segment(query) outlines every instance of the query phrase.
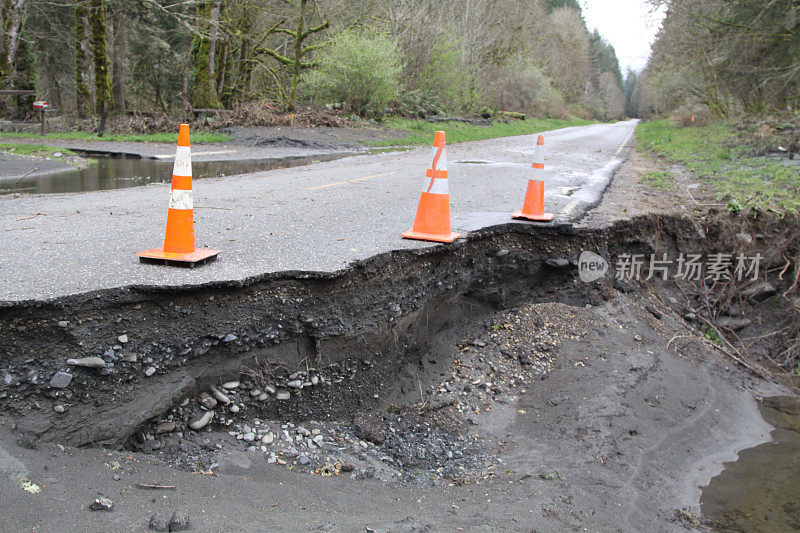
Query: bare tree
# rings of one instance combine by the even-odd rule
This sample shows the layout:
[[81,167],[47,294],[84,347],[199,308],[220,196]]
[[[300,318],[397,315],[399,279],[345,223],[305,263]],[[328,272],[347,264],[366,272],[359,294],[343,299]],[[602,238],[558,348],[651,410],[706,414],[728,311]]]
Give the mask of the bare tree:
[[323,31],[330,26],[330,22],[326,20],[316,26],[308,26],[307,22],[310,12],[308,0],[301,0],[297,2],[290,0],[283,0],[294,9],[297,22],[295,28],[278,27],[273,31],[288,35],[290,39],[290,46],[291,54],[281,54],[277,49],[264,48],[263,52],[291,68],[291,77],[290,86],[286,100],[286,110],[293,110],[296,103],[298,87],[302,70],[312,67],[314,63],[304,60],[305,56],[324,44],[306,45],[306,40],[313,35]]
[[197,11],[198,25],[195,41],[195,87],[193,103],[194,108],[208,108],[217,109],[222,107],[217,92],[215,69],[216,65],[216,50],[221,4],[220,0],[205,0],[198,5]]
[[107,115],[114,111],[114,103],[111,86],[106,39],[106,21],[104,0],[91,0],[90,19],[92,30],[92,49],[94,61],[95,93],[95,105],[96,113],[100,116],[99,135],[103,135]]
[[74,12],[75,18],[75,82],[76,104],[78,115],[84,117],[91,114],[92,102],[92,95],[90,87],[91,69],[91,54],[89,38],[89,0],[76,0]]

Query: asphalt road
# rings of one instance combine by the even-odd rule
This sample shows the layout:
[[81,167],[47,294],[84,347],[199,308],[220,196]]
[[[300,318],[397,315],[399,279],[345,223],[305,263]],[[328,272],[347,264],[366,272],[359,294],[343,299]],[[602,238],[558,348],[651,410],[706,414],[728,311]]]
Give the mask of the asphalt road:
[[[199,179],[194,182],[195,229],[198,246],[223,250],[217,262],[193,270],[139,263],[136,252],[162,245],[170,184],[158,184],[136,188],[82,193],[0,197],[0,301],[38,300],[96,290],[134,285],[180,286],[215,281],[238,280],[265,273],[291,270],[336,271],[357,260],[396,249],[418,248],[438,245],[401,239],[400,233],[411,228],[426,169],[430,162],[430,147],[407,152],[360,156],[306,166],[230,177]],[[522,204],[537,136],[531,135],[448,145],[450,197],[454,231],[467,232],[512,221],[508,215]],[[546,208],[561,222],[576,221],[598,200],[625,157],[635,126],[635,121],[560,129],[545,133]]]

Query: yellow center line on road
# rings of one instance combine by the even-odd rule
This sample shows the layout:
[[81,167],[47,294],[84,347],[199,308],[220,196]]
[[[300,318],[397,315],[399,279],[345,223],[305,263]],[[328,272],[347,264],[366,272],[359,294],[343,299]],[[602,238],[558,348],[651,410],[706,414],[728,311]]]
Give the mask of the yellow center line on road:
[[350,183],[357,182],[379,177],[391,175],[395,174],[395,172],[387,172],[385,173],[377,174],[359,178],[337,182],[327,184],[308,188],[304,190],[315,190],[333,187]]

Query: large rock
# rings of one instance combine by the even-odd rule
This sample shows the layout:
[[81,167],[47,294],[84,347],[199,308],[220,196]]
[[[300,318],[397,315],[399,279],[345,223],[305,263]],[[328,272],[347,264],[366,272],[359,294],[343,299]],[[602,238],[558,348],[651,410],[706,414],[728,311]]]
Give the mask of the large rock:
[[202,405],[208,409],[213,409],[217,404],[217,400],[206,392],[202,392],[199,400]]
[[354,416],[353,421],[354,431],[357,437],[363,440],[375,443],[379,445],[383,443],[386,437],[387,430],[386,425],[382,419],[375,415],[364,413],[359,413]]
[[756,283],[756,284],[742,291],[741,295],[746,298],[761,302],[768,299],[776,294],[777,290],[772,284],[766,281]]
[[68,373],[60,371],[54,374],[49,382],[49,386],[52,388],[62,389],[67,387],[71,383],[72,375]]
[[[82,403],[82,397],[73,396],[69,412],[56,417],[50,412],[31,410],[19,422],[20,431],[29,433],[44,441],[53,441],[72,446],[100,445],[114,448],[121,445],[140,428],[154,418],[161,415],[196,389],[196,384],[192,376],[183,368],[164,376],[158,381],[151,380],[138,383],[135,388],[128,389],[123,387],[118,389],[116,395],[107,397],[100,410],[92,403]],[[91,412],[92,416],[85,416],[86,412]],[[65,410],[63,405],[59,405],[61,411]]]
[[198,419],[190,423],[189,427],[194,430],[199,430],[203,428],[212,420],[214,415],[214,411],[207,411]]
[[106,362],[102,358],[98,357],[85,357],[81,358],[71,358],[67,360],[67,365],[77,366],[87,368],[105,368]]

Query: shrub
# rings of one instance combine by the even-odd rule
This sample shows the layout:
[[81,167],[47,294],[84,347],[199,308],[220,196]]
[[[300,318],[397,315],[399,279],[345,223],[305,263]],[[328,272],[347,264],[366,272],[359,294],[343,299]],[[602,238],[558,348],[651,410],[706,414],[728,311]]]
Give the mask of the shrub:
[[316,100],[326,103],[343,102],[360,116],[379,114],[383,109],[398,93],[398,82],[400,71],[399,55],[396,41],[384,34],[372,34],[354,30],[348,30],[335,37],[331,44],[317,55],[319,67],[304,74],[303,80],[306,92]]
[[515,54],[510,57],[494,72],[489,84],[491,97],[494,107],[537,114],[557,115],[563,113],[564,99],[543,70],[522,54]]
[[445,114],[445,105],[433,94],[416,90],[402,94],[395,106],[394,112],[402,116],[420,118],[425,118],[432,115],[441,115]]
[[424,94],[433,95],[450,112],[471,112],[480,99],[476,86],[474,73],[462,64],[459,51],[455,43],[448,41],[441,41],[431,51],[426,65],[419,74],[419,78],[416,83]]
[[[681,106],[670,115],[670,119],[681,127],[694,126],[703,126],[709,124],[715,117],[709,108],[701,104],[693,104],[691,105],[685,105]],[[696,117],[694,123],[691,121],[692,116]]]

